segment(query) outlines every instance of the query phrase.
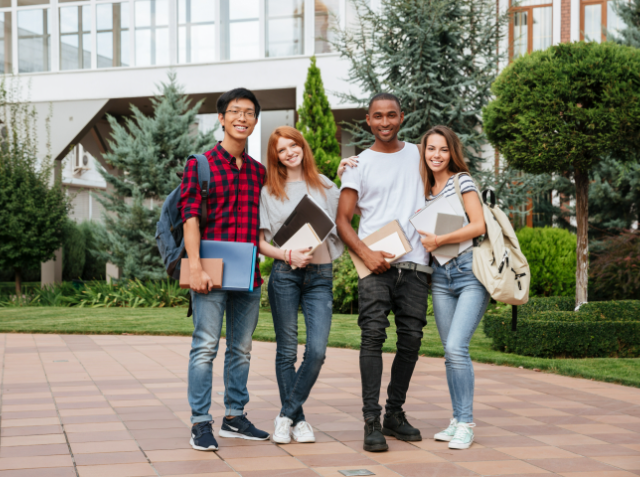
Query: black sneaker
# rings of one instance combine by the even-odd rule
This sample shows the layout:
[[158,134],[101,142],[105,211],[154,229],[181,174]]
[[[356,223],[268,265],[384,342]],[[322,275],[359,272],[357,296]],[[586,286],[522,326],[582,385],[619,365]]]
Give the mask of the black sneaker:
[[385,451],[389,449],[385,438],[381,431],[381,425],[378,417],[376,418],[371,418],[365,421],[364,434],[364,439],[363,448],[365,451],[376,452]]
[[192,426],[190,443],[194,450],[209,451],[213,451],[218,450],[218,445],[213,435],[212,428],[212,422],[203,422],[197,423]]
[[234,438],[241,438],[251,440],[266,440],[269,438],[270,434],[264,431],[258,429],[247,419],[246,413],[241,416],[237,416],[232,419],[223,418],[223,423],[219,432],[219,437]]
[[382,434],[386,436],[392,436],[399,440],[406,441],[421,441],[422,439],[420,430],[410,425],[407,420],[404,411],[398,411],[400,412],[386,413],[383,420]]

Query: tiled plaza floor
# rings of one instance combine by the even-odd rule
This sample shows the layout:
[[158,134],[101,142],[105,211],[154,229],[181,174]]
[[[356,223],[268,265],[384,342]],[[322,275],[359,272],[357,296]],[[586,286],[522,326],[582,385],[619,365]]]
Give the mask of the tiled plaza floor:
[[[120,477],[175,476],[203,477],[340,476],[339,470],[368,469],[377,476],[446,477],[487,475],[516,476],[559,475],[567,477],[629,477],[640,474],[640,389],[625,387],[505,367],[476,364],[476,444],[468,451],[450,451],[444,443],[432,441],[433,434],[448,424],[450,406],[442,359],[420,358],[405,407],[411,423],[422,429],[423,442],[406,443],[389,439],[390,450],[384,454],[363,452],[358,351],[330,349],[321,375],[305,408],[306,417],[316,430],[317,443],[276,446],[271,442],[255,442],[221,438],[218,453],[193,451],[188,444],[189,410],[186,399],[186,378],[189,338],[181,337],[0,334],[2,368],[0,477]],[[248,416],[254,423],[271,432],[279,401],[274,368],[275,344],[255,342],[250,371]],[[217,431],[222,413],[222,353],[215,365],[213,408]],[[385,355],[385,384],[393,355]]]

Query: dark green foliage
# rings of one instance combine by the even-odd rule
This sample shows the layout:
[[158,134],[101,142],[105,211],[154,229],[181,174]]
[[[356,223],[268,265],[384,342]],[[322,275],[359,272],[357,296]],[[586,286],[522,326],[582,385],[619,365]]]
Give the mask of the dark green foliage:
[[106,273],[106,262],[96,252],[98,246],[97,241],[97,235],[104,232],[104,226],[98,222],[86,221],[78,225],[78,227],[85,237],[85,263],[82,275],[83,280],[104,280]]
[[575,296],[576,250],[576,236],[566,230],[555,228],[546,227],[544,228],[522,228],[516,233],[521,248],[529,263],[531,275],[530,295],[535,296],[566,296],[571,297]]
[[274,260],[273,258],[265,256],[263,260],[259,263],[260,271],[261,275],[263,278],[269,276],[271,272]]
[[335,313],[347,313],[351,314],[358,313],[358,275],[354,265],[347,251],[345,251],[342,256],[333,262],[333,308]]
[[298,111],[299,119],[295,127],[302,132],[305,139],[309,144],[312,151],[319,171],[330,179],[335,181],[340,159],[340,145],[336,137],[337,128],[329,102],[325,93],[320,70],[316,65],[316,57],[312,56],[303,94],[303,102]]
[[504,69],[492,87],[496,99],[484,108],[485,130],[490,141],[513,166],[531,173],[567,172],[577,168],[587,173],[606,154],[617,152],[625,156],[635,154],[640,145],[640,50],[609,43],[563,43],[520,57]]
[[[349,79],[363,92],[362,96],[348,94],[343,96],[346,101],[366,108],[371,97],[380,92],[390,92],[399,97],[405,116],[400,139],[415,143],[433,125],[448,125],[460,136],[473,169],[481,162],[480,152],[486,141],[482,129],[481,110],[491,98],[490,86],[498,73],[496,67],[503,54],[496,47],[505,30],[506,15],[496,18],[496,2],[492,0],[382,0],[380,9],[371,10],[365,0],[354,0],[354,4],[361,13],[356,26],[339,32],[333,45],[336,51],[350,62]],[[370,147],[374,139],[364,122],[350,126],[355,142],[362,148]]]
[[541,299],[533,299],[527,304],[519,307],[518,328],[516,332],[511,331],[511,316],[509,312],[487,314],[484,318],[484,331],[493,341],[493,349],[522,355],[549,358],[556,357],[573,358],[596,357],[640,357],[640,301],[594,302],[582,305],[578,312],[572,312],[573,302],[570,298],[553,297]]
[[596,249],[592,255],[590,267],[590,286],[593,291],[595,299],[602,300],[640,299],[640,234],[636,231],[627,231],[615,236],[606,237],[598,243]]
[[[199,102],[192,107],[190,101],[176,81],[176,75],[172,71],[169,75],[169,83],[161,83],[161,93],[151,100],[154,111],[151,116],[147,116],[134,106],[131,106],[132,117],[126,117],[122,123],[113,117],[107,116],[113,131],[109,144],[110,150],[105,155],[105,159],[114,170],[99,169],[101,173],[114,192],[105,193],[100,201],[106,208],[104,219],[106,229],[97,236],[98,247],[96,254],[100,259],[111,262],[121,268],[124,277],[144,279],[159,279],[165,276],[163,264],[157,248],[154,235],[162,201],[181,182],[175,173],[183,170],[186,159],[192,153],[202,153],[212,148],[215,143],[213,132],[202,134],[195,127],[196,116],[203,102]],[[150,208],[149,199],[154,199],[155,205]]]
[[617,35],[608,32],[609,39],[616,41],[624,45],[640,48],[640,0],[616,0],[614,3],[614,7],[617,12],[626,25],[626,28],[622,29]]
[[39,157],[37,147],[36,111],[29,103],[21,102],[22,93],[17,85],[3,80],[0,86],[0,122],[2,126],[0,148],[0,269],[11,270],[15,273],[16,288],[19,288],[22,269],[35,269],[40,267],[40,263],[53,258],[55,252],[61,245],[63,237],[63,227],[66,221],[69,208],[69,199],[62,189],[59,177],[51,184],[51,178],[55,168],[48,151],[39,151],[45,153],[46,157]]
[[84,268],[86,259],[86,237],[74,220],[69,219],[64,227],[63,254],[63,280],[72,280],[82,278]]

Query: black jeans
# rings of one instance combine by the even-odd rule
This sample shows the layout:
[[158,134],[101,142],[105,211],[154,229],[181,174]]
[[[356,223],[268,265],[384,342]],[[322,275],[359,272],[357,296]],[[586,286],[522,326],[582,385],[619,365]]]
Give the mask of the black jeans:
[[397,351],[391,370],[391,377],[387,390],[386,412],[401,411],[417,360],[423,334],[422,330],[427,323],[426,317],[428,293],[427,273],[392,268],[380,275],[372,274],[358,281],[359,301],[359,313],[358,324],[361,330],[360,369],[362,383],[363,413],[365,420],[379,417],[382,409],[379,403],[380,390],[383,368],[382,347],[386,339],[386,330],[390,325],[388,317],[390,311],[394,312],[397,331]]

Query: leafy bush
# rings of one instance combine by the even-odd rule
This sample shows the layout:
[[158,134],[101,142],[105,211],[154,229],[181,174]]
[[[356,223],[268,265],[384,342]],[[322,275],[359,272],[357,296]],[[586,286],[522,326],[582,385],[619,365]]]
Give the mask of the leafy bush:
[[274,258],[267,257],[265,256],[263,260],[259,264],[261,276],[264,278],[269,276],[271,273],[272,267],[274,262]]
[[63,280],[67,280],[80,279],[82,276],[86,259],[86,242],[85,235],[74,221],[69,219],[64,226],[63,249]]
[[337,313],[347,313],[351,314],[358,312],[358,275],[354,265],[347,251],[345,251],[342,256],[333,262],[333,311]]
[[628,231],[616,236],[606,238],[597,244],[592,255],[590,267],[590,282],[591,298],[598,300],[611,300],[640,299],[640,234],[636,231]]
[[554,297],[550,298],[534,298],[526,305],[519,307],[517,332],[511,330],[511,316],[509,311],[486,315],[484,319],[484,333],[493,340],[493,348],[497,350],[538,357],[570,357],[574,358],[593,357],[640,357],[640,301],[595,302],[582,305],[578,312],[573,312],[573,302],[572,298]]
[[85,259],[84,268],[82,272],[82,280],[104,280],[106,273],[106,262],[97,252],[98,245],[97,238],[98,234],[105,228],[101,223],[90,221],[85,221],[78,225],[79,230],[82,232],[85,238]]
[[546,227],[544,228],[523,228],[518,231],[517,235],[521,248],[529,263],[531,274],[530,296],[575,296],[576,264],[576,236],[563,229]]

